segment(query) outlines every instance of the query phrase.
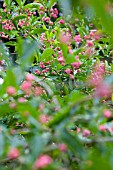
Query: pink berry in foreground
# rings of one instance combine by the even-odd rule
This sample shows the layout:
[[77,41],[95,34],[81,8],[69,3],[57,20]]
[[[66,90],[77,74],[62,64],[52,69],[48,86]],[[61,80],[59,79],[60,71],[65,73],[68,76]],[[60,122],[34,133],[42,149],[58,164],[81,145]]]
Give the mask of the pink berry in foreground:
[[106,130],[106,125],[103,124],[99,126],[99,130],[105,132]]
[[26,75],[26,80],[29,81],[33,81],[34,79],[34,75],[29,73]]
[[112,115],[111,111],[109,110],[104,110],[104,112],[103,113],[106,118],[110,118]]
[[12,86],[8,86],[10,87],[7,87],[6,91],[8,95],[12,96],[13,95],[16,93],[16,89]]
[[111,94],[111,86],[105,82],[101,82],[96,88],[95,93],[96,97],[100,97],[98,98],[105,97],[109,97]]
[[27,81],[24,81],[21,86],[21,89],[24,91],[29,90],[32,86],[31,82]]
[[93,47],[94,45],[95,44],[91,41],[87,40],[86,42],[89,47]]
[[83,129],[82,135],[83,137],[87,137],[90,136],[90,131],[86,129],[84,131]]
[[62,152],[66,152],[67,150],[67,145],[63,143],[62,143],[58,145],[59,150]]
[[41,155],[35,162],[34,167],[35,169],[44,168],[50,164],[52,163],[52,158],[48,155]]
[[45,114],[41,114],[39,117],[39,121],[44,124],[47,123],[48,123],[49,119],[50,121],[50,116]]
[[62,19],[58,22],[60,24],[64,24],[66,22]]
[[18,149],[17,148],[13,148],[9,151],[8,156],[8,158],[11,159],[15,159],[19,157],[20,153]]

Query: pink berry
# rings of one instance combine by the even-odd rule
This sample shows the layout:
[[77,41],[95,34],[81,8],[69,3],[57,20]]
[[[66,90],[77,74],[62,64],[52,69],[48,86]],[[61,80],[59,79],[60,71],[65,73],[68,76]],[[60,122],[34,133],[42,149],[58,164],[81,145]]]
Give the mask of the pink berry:
[[111,86],[105,82],[101,82],[96,88],[95,92],[95,96],[100,98],[103,97],[109,97],[111,93]]
[[48,165],[52,163],[52,158],[48,155],[44,154],[46,155],[42,155],[35,161],[34,166],[35,169],[44,168],[48,166]]
[[26,75],[26,80],[32,82],[34,79],[34,75],[29,73]]
[[109,110],[104,110],[104,112],[103,113],[106,118],[110,118],[112,115],[111,111]]
[[9,151],[8,156],[8,158],[11,159],[15,159],[19,157],[20,153],[18,149],[17,148],[13,148]]
[[60,24],[64,24],[66,22],[62,19],[58,22]]
[[103,124],[99,126],[99,130],[102,131],[106,131],[106,126]]
[[74,76],[72,74],[68,75],[70,76],[70,79],[74,80]]
[[87,40],[86,42],[88,46],[89,47],[93,47],[94,45],[95,44],[91,41]]
[[15,94],[16,93],[16,89],[12,86],[8,86],[10,87],[7,87],[6,92],[7,90],[7,94],[11,96]]
[[83,137],[87,137],[90,136],[90,131],[88,129],[84,129],[86,130],[83,130],[82,135]]
[[24,81],[21,86],[21,89],[24,91],[29,90],[32,86],[31,82],[27,81]]
[[19,99],[18,97],[18,102],[21,103],[23,103],[27,101],[24,97],[20,97]]
[[68,68],[65,70],[65,73],[70,74],[72,73],[72,70]]
[[35,69],[36,74],[39,75],[42,73],[37,69],[36,71]]
[[49,119],[50,121],[50,116],[45,114],[41,114],[39,117],[39,121],[44,124],[47,123],[48,123]]
[[63,143],[62,143],[58,145],[59,150],[62,152],[66,152],[67,150],[67,145]]

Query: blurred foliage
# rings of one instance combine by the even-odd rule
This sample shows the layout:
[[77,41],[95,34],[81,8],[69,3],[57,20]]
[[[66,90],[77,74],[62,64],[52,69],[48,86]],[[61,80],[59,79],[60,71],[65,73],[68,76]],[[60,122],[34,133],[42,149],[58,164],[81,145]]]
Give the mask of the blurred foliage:
[[[102,0],[90,0],[85,1],[81,0],[76,1],[74,0],[37,0],[33,1],[9,0],[0,1],[0,92],[0,169],[6,170],[15,169],[13,170],[36,169],[40,169],[40,167],[35,167],[36,161],[40,159],[40,156],[47,155],[51,156],[52,162],[50,165],[44,166],[44,159],[41,163],[43,169],[48,170],[85,170],[89,169],[96,170],[104,169],[113,170],[113,151],[112,147],[113,137],[113,45],[113,24],[112,26],[113,14],[112,1]],[[11,155],[10,150],[14,148],[18,149],[18,152]],[[98,76],[94,73],[98,72],[100,84],[94,86],[94,83],[98,83]],[[91,81],[95,80],[95,76],[97,79],[92,85]],[[106,95],[110,90],[110,94]],[[11,87],[9,91],[7,89]]]

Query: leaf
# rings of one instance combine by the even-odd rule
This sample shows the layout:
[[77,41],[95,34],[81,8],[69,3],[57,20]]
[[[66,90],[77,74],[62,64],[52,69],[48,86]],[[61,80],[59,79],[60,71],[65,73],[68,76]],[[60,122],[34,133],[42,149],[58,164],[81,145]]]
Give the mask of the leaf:
[[4,59],[6,63],[7,66],[11,66],[11,62],[8,48],[3,44],[5,43],[0,43],[0,53],[2,53],[2,59]]
[[91,1],[88,0],[89,4],[91,4],[95,10],[95,11],[98,16],[99,17],[100,17],[105,30],[110,34],[113,35],[113,23],[112,25],[113,21],[113,17],[108,13],[106,9],[107,1],[105,0],[98,0],[98,2],[94,0],[89,0]]
[[17,51],[18,57],[22,56],[23,51],[23,47],[24,41],[21,37],[17,37],[17,42],[15,48],[16,53]]
[[[1,157],[4,151],[4,146],[5,142],[4,141],[4,137],[2,133],[0,133],[0,157]],[[1,127],[0,126],[0,128],[1,128]]]
[[32,41],[32,42],[28,40],[26,40],[25,42],[24,40],[23,49],[23,53],[21,57],[20,56],[20,60],[22,68],[25,68],[31,66],[31,64],[33,61],[34,57],[33,56],[35,52],[35,50],[37,50],[40,45],[40,43],[36,41]]
[[32,8],[33,9],[34,8],[39,9],[40,5],[41,6],[43,5],[40,3],[31,3],[26,5],[22,8],[24,9],[28,8]]
[[42,28],[37,28],[32,31],[34,33],[32,34],[37,34],[44,33],[46,30]]
[[27,18],[26,15],[22,14],[23,15],[15,16],[12,21],[13,22],[17,21],[21,19]]
[[13,0],[5,0],[6,8],[7,9],[11,8],[10,7],[11,1]]
[[59,131],[59,135],[60,139],[62,139],[64,143],[68,144],[67,145],[75,155],[80,157],[84,156],[84,152],[85,153],[83,149],[82,145],[77,137],[78,136],[72,136],[64,127],[62,130],[62,127]]
[[59,4],[60,5],[63,12],[64,16],[66,16],[70,14],[71,14],[72,9],[71,8],[71,2],[68,0],[62,1],[64,0],[58,0]]
[[17,4],[21,7],[22,5],[22,1],[20,0],[16,0]]
[[77,101],[83,98],[85,96],[79,92],[81,91],[75,90],[74,90],[72,91],[71,92],[68,96],[68,102],[72,103]]
[[10,42],[6,42],[5,45],[14,46],[16,46],[16,42],[12,41],[8,41]]
[[31,150],[32,160],[34,161],[41,153],[43,149],[44,145],[45,144],[43,139],[41,135],[39,134],[37,134],[37,135],[33,137],[31,143],[30,142]]
[[70,116],[70,112],[72,108],[73,107],[85,101],[86,99],[86,97],[78,92],[79,91],[75,91],[74,93],[73,91],[71,95],[69,95],[67,105],[66,103],[65,107],[61,108],[53,117],[53,119],[48,122],[48,126],[50,127],[54,126],[59,125],[59,123],[66,119]]
[[54,50],[50,48],[46,48],[43,53],[42,56],[42,60],[45,61],[49,61],[53,59],[52,54],[53,56]]
[[56,3],[57,3],[58,0],[50,0],[49,4],[49,8],[50,8]]
[[[29,112],[31,116],[36,117],[37,116],[37,112],[36,108],[35,108],[31,105],[30,104],[30,103],[26,101],[26,102],[22,104],[20,103],[18,103],[18,106],[17,106],[20,113],[22,113],[23,118],[26,118],[25,114],[28,110],[28,114]],[[36,120],[37,124],[38,124],[38,123]]]
[[75,55],[71,54],[68,54],[65,60],[67,64],[68,64],[78,61],[75,59]]
[[17,87],[17,84],[16,77],[12,69],[10,67],[7,71],[7,75],[4,79],[3,87],[2,87],[5,91],[8,86],[12,86]]
[[68,50],[68,46],[66,44],[60,43],[59,45],[63,53],[64,58],[66,59],[67,58]]

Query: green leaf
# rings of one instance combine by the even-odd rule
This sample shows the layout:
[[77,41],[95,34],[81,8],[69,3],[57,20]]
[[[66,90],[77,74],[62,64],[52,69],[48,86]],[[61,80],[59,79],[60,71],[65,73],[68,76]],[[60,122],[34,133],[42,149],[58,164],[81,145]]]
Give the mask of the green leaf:
[[26,5],[22,8],[24,9],[29,8],[34,8],[39,9],[40,5],[41,6],[43,5],[40,3],[31,3]]
[[54,50],[50,48],[46,48],[43,53],[41,58],[42,58],[43,61],[49,61],[53,59],[52,54],[53,56]]
[[65,60],[67,64],[70,64],[77,61],[75,58],[75,55],[71,54],[68,54]]
[[14,46],[16,46],[16,42],[12,41],[8,41],[10,42],[6,42],[5,45]]
[[108,2],[105,0],[98,0],[98,2],[94,0],[89,0],[91,1],[88,0],[89,4],[91,4],[93,8],[94,8],[96,13],[98,17],[100,17],[105,30],[110,34],[113,35],[113,23],[112,25],[113,21],[113,17],[107,12],[106,7]]
[[49,4],[49,8],[50,8],[56,3],[57,3],[58,0],[50,0]]
[[17,37],[17,42],[15,47],[15,51],[18,53],[18,57],[22,56],[23,51],[23,47],[24,41],[21,37]]
[[66,44],[60,43],[59,45],[63,53],[64,58],[66,59],[67,58],[68,50],[68,46]]
[[72,9],[71,8],[71,2],[68,0],[63,1],[61,0],[57,0],[59,1],[59,5],[60,5],[63,12],[64,16],[66,16],[70,14],[71,14]]
[[75,90],[71,91],[71,92],[68,96],[68,102],[69,102],[71,103],[76,102],[83,98],[85,96],[81,93],[79,92],[81,91]]
[[24,40],[23,48],[23,52],[22,56],[21,56],[19,61],[20,61],[22,68],[25,68],[31,66],[32,61],[33,63],[34,57],[35,56],[33,56],[36,50],[39,48],[40,44],[40,43],[36,41],[32,41],[26,40],[25,42]]
[[34,161],[41,153],[43,149],[44,145],[44,141],[41,135],[39,134],[37,134],[37,135],[33,137],[31,143],[30,142],[31,150],[32,160]]
[[[5,145],[4,137],[2,133],[0,133],[0,138],[1,144],[0,145],[1,149],[0,150],[0,155],[1,157],[4,151],[4,143]],[[0,126],[0,128],[1,128],[1,127]]]
[[6,8],[7,9],[11,8],[10,7],[10,3],[11,5],[12,0],[5,0]]
[[1,85],[0,90],[0,94],[3,95],[6,93],[6,89],[8,86],[12,86],[16,88],[18,88],[16,76],[15,75],[12,68],[10,66],[8,70],[7,69],[7,74],[5,78],[4,76],[4,83]]
[[53,119],[48,122],[48,126],[50,127],[58,125],[58,124],[69,117],[70,115],[71,108],[85,101],[86,100],[86,96],[85,96],[79,93],[81,92],[78,91],[73,91],[71,95],[69,95],[68,100],[66,106],[59,110],[53,117]]
[[17,3],[21,8],[22,4],[22,0],[16,0]]
[[45,32],[47,30],[43,28],[37,28],[32,31],[33,34],[40,34]]
[[59,133],[60,139],[62,139],[64,143],[68,144],[67,145],[75,155],[80,157],[81,155],[81,157],[84,156],[85,152],[84,153],[83,147],[78,138],[76,137],[78,136],[73,136],[64,128],[62,129],[60,129]]

